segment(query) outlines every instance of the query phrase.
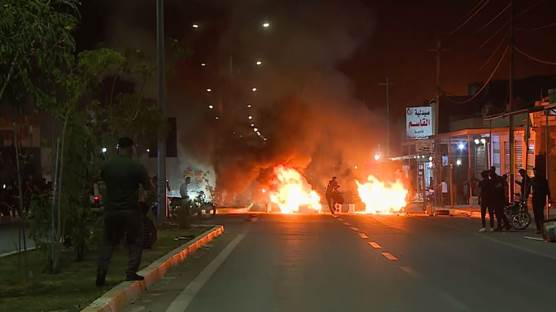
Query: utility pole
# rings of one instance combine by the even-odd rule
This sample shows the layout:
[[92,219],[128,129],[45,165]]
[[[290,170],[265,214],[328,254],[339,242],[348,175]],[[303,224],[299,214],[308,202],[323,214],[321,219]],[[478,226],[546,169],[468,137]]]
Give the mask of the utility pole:
[[379,86],[384,86],[386,90],[386,149],[385,154],[386,157],[390,157],[390,104],[390,91],[391,83],[389,79],[389,77],[386,77],[384,82],[379,83]]
[[510,25],[509,48],[509,81],[508,102],[507,111],[510,112],[509,117],[509,138],[510,160],[510,177],[509,181],[510,185],[509,190],[510,202],[514,201],[513,200],[513,195],[515,191],[515,148],[514,125],[514,115],[510,113],[514,110],[513,104],[514,94],[513,86],[514,72],[514,43],[515,45],[513,18],[514,20],[514,1],[512,0],[510,2]]
[[[159,107],[165,121],[166,121],[166,94],[165,73],[165,69],[164,14],[164,0],[156,0],[156,22],[157,52],[157,74],[158,96],[158,101]],[[158,179],[157,184],[157,222],[159,223],[165,218],[166,210],[166,141],[167,137],[165,132],[159,131],[158,135],[157,150],[157,175]]]
[[[442,170],[441,161],[440,147],[439,134],[439,112],[440,98],[442,93],[441,86],[441,53],[447,51],[447,49],[442,48],[442,42],[439,40],[437,40],[436,48],[427,50],[436,54],[436,93],[435,100],[432,106],[433,118],[433,125],[434,145],[433,149],[436,166],[434,168],[434,184],[439,186],[441,179]],[[438,196],[441,192],[437,192],[438,188],[435,188],[435,197],[437,197],[436,202],[439,203]]]

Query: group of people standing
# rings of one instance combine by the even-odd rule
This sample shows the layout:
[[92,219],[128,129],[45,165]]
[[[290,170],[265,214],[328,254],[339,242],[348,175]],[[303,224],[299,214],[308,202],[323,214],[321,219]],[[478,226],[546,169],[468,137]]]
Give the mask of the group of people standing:
[[[481,211],[482,228],[479,230],[482,232],[486,231],[486,214],[488,210],[491,231],[500,231],[503,229],[509,229],[510,227],[508,220],[504,213],[504,207],[507,203],[506,188],[504,179],[496,173],[496,168],[491,166],[490,170],[486,170],[481,173],[482,180],[479,183],[479,200]],[[497,225],[496,229],[494,226],[494,217],[496,215]]]
[[[509,197],[507,193],[507,179],[501,176],[496,173],[496,169],[493,165],[490,170],[486,170],[481,173],[482,180],[479,183],[479,201],[481,209],[481,216],[482,226],[480,232],[486,232],[486,214],[488,211],[490,224],[490,231],[496,231],[509,230],[511,227],[505,214],[504,209],[508,202]],[[521,181],[516,182],[520,187],[520,201],[527,203],[530,194],[532,193],[532,201],[537,233],[541,233],[544,221],[544,209],[548,199],[550,202],[550,192],[547,179],[543,175],[541,171],[534,167],[534,177],[529,177],[525,169],[520,169],[519,173],[521,177]],[[494,215],[496,219],[497,226],[495,228]]]

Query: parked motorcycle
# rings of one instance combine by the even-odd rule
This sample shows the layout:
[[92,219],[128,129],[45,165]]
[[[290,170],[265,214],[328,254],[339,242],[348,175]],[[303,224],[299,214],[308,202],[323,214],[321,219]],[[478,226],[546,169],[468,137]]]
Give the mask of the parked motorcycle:
[[200,191],[197,195],[192,201],[190,208],[190,215],[196,215],[200,217],[203,216],[213,217],[216,213],[216,207],[213,202],[209,201],[203,191]]
[[519,230],[523,230],[527,228],[531,222],[531,216],[528,210],[526,202],[520,201],[515,201],[505,206],[504,212],[510,224],[514,229]]

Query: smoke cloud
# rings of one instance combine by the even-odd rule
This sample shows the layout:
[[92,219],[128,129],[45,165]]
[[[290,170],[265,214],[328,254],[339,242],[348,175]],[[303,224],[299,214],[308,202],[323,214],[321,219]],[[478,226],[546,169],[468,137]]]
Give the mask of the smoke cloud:
[[[192,59],[174,64],[173,72],[169,76],[170,113],[178,117],[179,145],[183,155],[174,170],[177,176],[189,165],[209,168],[214,173],[217,189],[225,194],[226,204],[242,203],[250,199],[259,187],[267,183],[274,166],[282,164],[297,168],[306,176],[315,189],[322,190],[330,176],[337,176],[349,188],[354,178],[362,178],[364,174],[360,173],[371,160],[373,153],[383,134],[377,126],[383,117],[374,115],[363,102],[355,98],[350,81],[339,68],[372,33],[373,25],[372,11],[358,0],[332,1],[270,1],[258,0],[193,2],[187,9],[182,1],[173,0],[168,5],[183,9],[190,16],[192,7],[203,6],[202,11],[210,17],[196,19],[217,25],[218,31],[211,31],[213,45],[206,52],[194,47]],[[154,42],[153,32],[126,23],[120,15],[114,23],[117,28],[109,41],[121,43],[130,38],[146,48]],[[190,35],[193,17],[187,17],[181,26],[169,25],[173,34],[184,39],[184,45],[194,46],[199,39]],[[203,53],[210,75],[194,68]],[[263,20],[269,21],[272,25],[267,30],[260,27]],[[251,123],[261,132],[261,137],[257,136]],[[262,60],[262,66],[255,66],[255,60]],[[209,95],[205,90],[209,86],[214,90]],[[215,12],[211,20],[211,9]]]

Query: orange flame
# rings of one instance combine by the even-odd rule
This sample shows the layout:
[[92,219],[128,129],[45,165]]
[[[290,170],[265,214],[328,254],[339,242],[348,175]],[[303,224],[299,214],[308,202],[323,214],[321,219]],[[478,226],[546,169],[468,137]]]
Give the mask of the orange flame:
[[302,175],[296,170],[291,168],[287,168],[283,166],[278,166],[274,168],[276,189],[272,191],[269,191],[271,202],[277,205],[282,213],[290,213],[299,212],[302,207],[305,207],[318,212],[321,210],[320,197],[311,187]]
[[358,190],[359,196],[365,205],[365,209],[364,213],[383,214],[399,213],[406,205],[406,198],[408,191],[399,180],[393,183],[386,184],[378,180],[375,176],[369,175],[366,183],[356,182]]

